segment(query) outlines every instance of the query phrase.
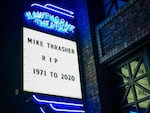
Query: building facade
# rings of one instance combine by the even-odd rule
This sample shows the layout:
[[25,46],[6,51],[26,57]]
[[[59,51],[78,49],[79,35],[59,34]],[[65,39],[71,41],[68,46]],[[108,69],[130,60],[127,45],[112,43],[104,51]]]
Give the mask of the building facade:
[[[75,15],[77,31],[76,37],[78,44],[79,51],[80,71],[82,80],[83,88],[83,97],[84,103],[85,113],[150,113],[150,0],[96,0],[92,1],[88,0],[75,0],[71,1],[57,0],[50,0],[50,2],[70,9],[74,11]],[[3,55],[5,60],[3,64],[3,75],[6,75],[2,79],[3,83],[2,94],[3,110],[6,113],[12,112],[17,113],[23,112],[24,113],[35,113],[39,112],[39,106],[32,101],[32,98],[23,92],[22,91],[22,47],[21,43],[22,31],[22,15],[24,4],[29,1],[32,2],[32,0],[21,2],[16,1],[16,2],[7,3],[9,8],[4,8],[5,12],[3,17],[8,17],[3,20],[7,23],[3,23],[5,31],[3,33],[4,40],[5,44],[3,44],[4,48]],[[36,0],[39,2],[45,3],[46,1]],[[51,113],[54,113],[54,111],[47,111]]]
[[[142,1],[133,0],[127,1],[123,1],[127,3],[125,3],[120,5],[120,7],[115,5],[115,2],[119,4],[120,0],[114,1],[111,5],[111,7],[107,9],[109,2],[104,5],[105,11],[105,19],[96,26],[95,29],[96,36],[92,35],[91,35],[94,41],[92,41],[93,45],[93,53],[95,64],[86,65],[87,68],[90,67],[89,69],[85,69],[88,74],[83,75],[89,77],[93,75],[97,80],[99,97],[100,105],[100,111],[96,111],[94,112],[109,113],[146,113],[150,112],[150,73],[149,75],[150,60],[149,53],[150,55],[149,44],[150,40],[149,36],[150,30],[149,31],[150,23],[150,14],[149,10],[150,6],[150,2],[148,0]],[[94,87],[94,80],[88,79],[92,81],[87,84],[93,84],[91,90],[89,86],[86,90],[91,92],[88,94],[94,94],[89,96],[93,102],[96,97],[96,93],[93,93],[98,90]],[[95,66],[96,72],[96,76],[94,76],[95,73],[91,71],[93,66]],[[87,59],[87,62],[92,62],[92,60]],[[91,33],[95,33],[91,29]],[[86,56],[92,52],[88,52]],[[92,106],[97,106],[96,103]],[[96,37],[96,42],[94,39]],[[93,29],[93,27],[90,28]]]

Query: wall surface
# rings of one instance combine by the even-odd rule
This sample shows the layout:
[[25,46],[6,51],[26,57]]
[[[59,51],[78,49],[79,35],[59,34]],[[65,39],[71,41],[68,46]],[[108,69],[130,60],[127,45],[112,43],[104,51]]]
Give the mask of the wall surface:
[[99,55],[100,63],[104,62],[105,61],[111,57],[115,55],[121,51],[132,45],[142,39],[147,37],[145,36],[150,33],[150,1],[148,0],[139,0],[141,1],[135,0],[131,0],[125,6],[117,11],[118,12],[106,19],[96,27],[97,36],[97,40],[99,51]]
[[86,0],[78,0],[77,3],[77,18],[79,30],[79,34],[80,38],[79,39],[80,51],[82,66],[82,72],[84,88],[85,103],[86,111],[87,109],[86,113],[101,113],[100,107],[100,103],[98,89],[96,74],[95,62],[94,59],[93,50],[90,27],[89,21],[89,17],[88,13]]
[[[99,73],[97,73],[98,84],[99,88],[99,92],[101,103],[101,109],[102,113],[121,113],[119,105],[119,98],[121,101],[121,97],[117,96],[115,89],[116,90],[117,83],[118,83],[122,80],[119,80],[115,79],[114,75],[115,75],[111,69],[110,64],[114,63],[117,60],[123,58],[123,54],[124,55],[128,52],[134,52],[132,51],[138,48],[138,49],[142,46],[146,45],[147,42],[150,41],[150,1],[148,0],[130,0],[128,3],[111,16],[107,18],[96,27],[96,34],[98,51],[99,63],[98,67],[99,69]],[[113,66],[112,69],[114,68]]]

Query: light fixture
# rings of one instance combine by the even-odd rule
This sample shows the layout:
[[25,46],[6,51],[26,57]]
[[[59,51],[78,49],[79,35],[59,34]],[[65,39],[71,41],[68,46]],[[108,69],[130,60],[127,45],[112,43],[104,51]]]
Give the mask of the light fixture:
[[[49,108],[57,112],[62,112],[60,113],[64,112],[77,113],[85,113],[85,111],[83,109],[83,104],[79,104],[75,103],[71,102],[73,103],[69,102],[66,102],[62,101],[64,102],[60,101],[52,101],[44,99],[39,99],[36,95],[32,95],[33,98],[37,103],[42,104],[49,106]],[[46,112],[44,110],[41,106],[40,108],[41,112],[44,113]],[[54,104],[59,106],[56,107],[56,105],[54,108]],[[64,108],[60,108],[61,104],[63,107]],[[69,106],[71,107],[68,107]]]
[[[50,4],[42,5],[35,3],[34,3],[30,6],[33,7],[38,7],[46,9],[50,11],[52,11],[60,14],[63,15],[73,18],[75,17],[71,14],[73,14],[75,14],[73,12],[59,7],[55,6]],[[66,13],[67,12],[72,13],[70,14]],[[54,6],[52,7],[47,7],[49,6]],[[58,10],[58,9],[62,9],[60,10],[62,11]],[[55,8],[54,9],[54,7],[55,7]],[[64,13],[64,11],[65,11],[65,12]],[[57,8],[57,9],[56,9],[56,8]]]

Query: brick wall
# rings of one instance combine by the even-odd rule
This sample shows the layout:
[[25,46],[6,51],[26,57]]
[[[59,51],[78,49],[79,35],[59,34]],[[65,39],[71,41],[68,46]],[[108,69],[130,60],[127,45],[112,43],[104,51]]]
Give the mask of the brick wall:
[[84,91],[85,101],[86,113],[101,113],[100,110],[100,102],[99,98],[97,82],[96,73],[94,58],[91,37],[90,27],[88,17],[89,19],[87,9],[86,0],[78,0],[77,3],[77,8],[76,15],[78,23],[79,33],[79,43],[80,47],[79,48],[81,57],[80,61],[82,62],[82,76],[84,84]]
[[116,12],[113,16],[109,17],[97,26],[96,29],[97,40],[99,51],[99,61],[100,63],[104,62],[108,59],[110,58],[134,44],[142,39],[143,40],[150,32],[150,1],[148,0],[131,0],[125,6]]

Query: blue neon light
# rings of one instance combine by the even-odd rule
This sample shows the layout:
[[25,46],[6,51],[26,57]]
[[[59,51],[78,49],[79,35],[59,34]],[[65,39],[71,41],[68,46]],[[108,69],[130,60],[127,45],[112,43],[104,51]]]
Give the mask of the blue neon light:
[[[44,5],[45,6],[35,3],[34,3],[30,6],[32,7],[36,6],[42,8],[52,11],[56,13],[58,13],[69,17],[74,18],[74,16],[61,11],[48,7],[47,8],[47,4],[46,6]],[[48,4],[48,6],[52,6],[54,5]],[[57,7],[57,9],[63,9],[61,8]],[[68,12],[68,10],[64,10],[66,9],[63,10]],[[55,6],[55,8],[56,8],[56,7]]]
[[[82,109],[84,108],[78,108],[77,110],[76,106],[83,107],[83,104],[70,103],[66,102],[55,101],[43,100],[38,98],[34,95],[32,95],[33,99],[37,102],[41,104],[45,104],[49,106],[49,108],[57,112],[63,112],[78,113],[84,113],[86,112]],[[71,109],[68,108],[70,107],[66,108],[68,107],[58,108],[60,109],[56,108],[56,105],[55,108],[53,104],[57,105],[66,106],[73,106],[69,108]],[[40,108],[41,112],[44,113],[45,113],[45,112],[41,106]]]
[[42,12],[36,11],[30,12],[32,11],[28,11],[24,13],[26,20],[31,22],[32,23],[33,23],[38,26],[48,29],[58,31],[56,32],[67,33],[73,34],[75,29],[75,26],[69,23],[69,22],[62,18],[60,18],[57,16],[50,14],[47,12]]
[[67,10],[63,8],[50,4],[46,4],[43,6],[48,7],[52,7],[57,9],[63,11],[72,15],[75,13],[69,10]]
[[59,109],[55,108],[52,104],[49,104],[52,109],[56,111],[67,112],[72,112],[85,113],[85,111],[81,110],[74,110],[70,109],[72,110],[68,109]]
[[34,95],[31,96],[36,100],[36,101],[40,103],[51,104],[61,104],[66,105],[79,106],[83,107],[83,104],[70,103],[66,102],[61,102],[55,101],[43,100],[38,98]]
[[42,107],[40,107],[40,109],[42,113],[46,113]]
[[132,113],[136,113],[138,112],[132,111],[129,112]]
[[[50,4],[40,5],[42,4],[33,3],[32,5],[31,3],[31,7],[33,8],[30,12],[30,10],[25,12],[24,15],[25,19],[27,24],[30,24],[34,26],[38,26],[42,28],[44,28],[48,30],[51,30],[66,34],[68,34],[72,35],[75,31],[75,26],[71,24],[71,23],[64,19],[65,18],[60,17],[60,15],[66,16],[72,18],[74,18],[74,12],[71,11],[54,5]],[[36,9],[39,9],[39,12],[38,10]],[[41,10],[42,8],[42,11],[40,11]],[[53,14],[55,13],[56,15]]]

